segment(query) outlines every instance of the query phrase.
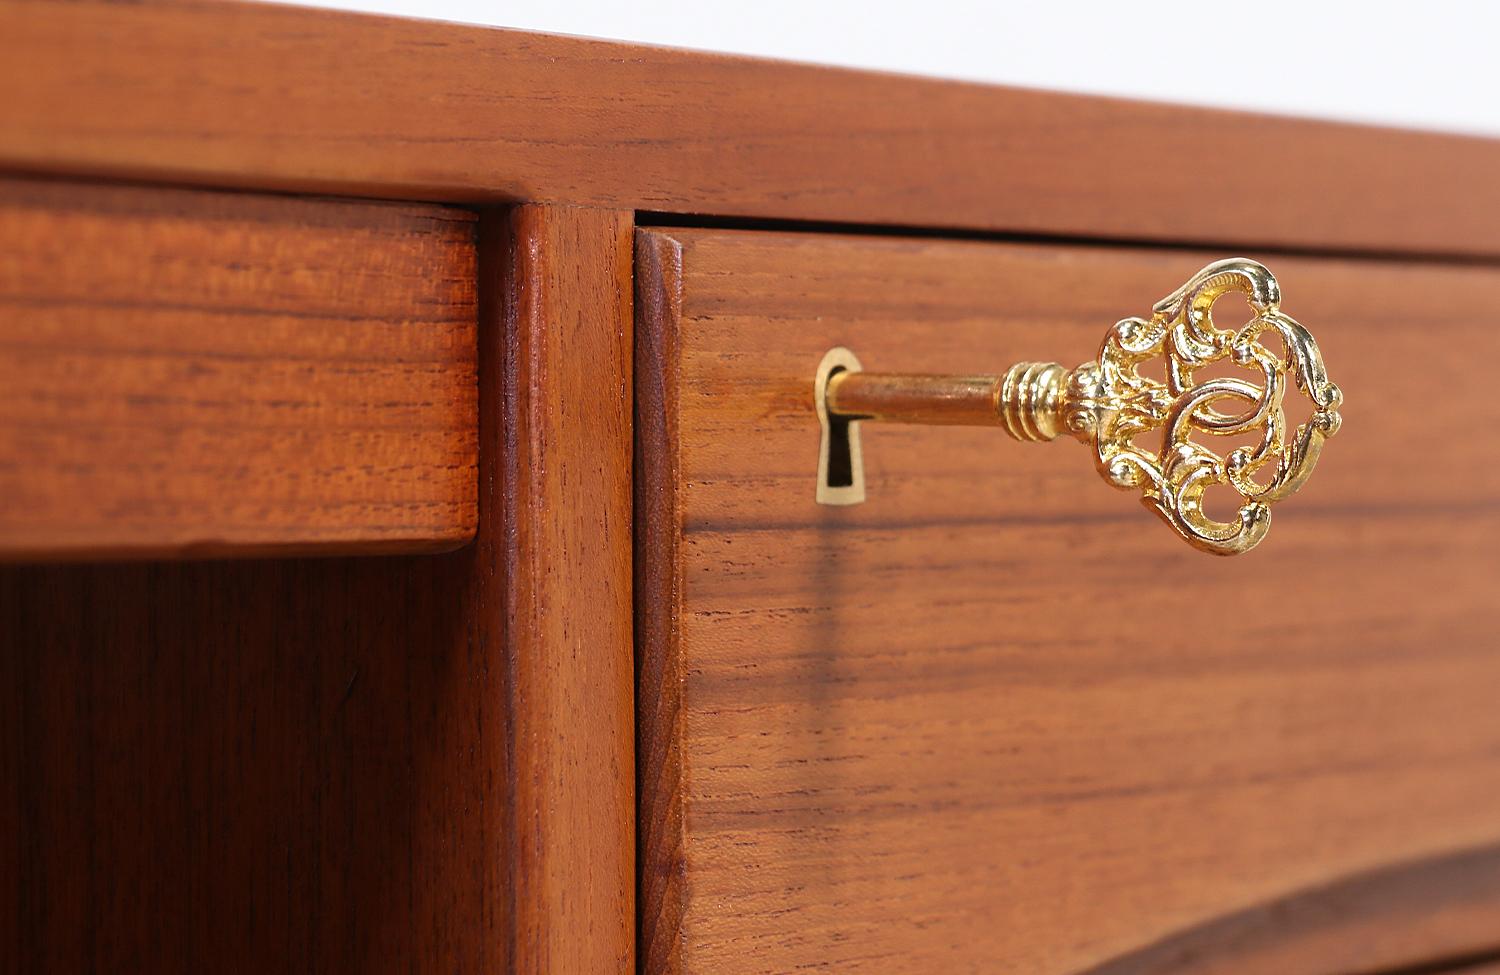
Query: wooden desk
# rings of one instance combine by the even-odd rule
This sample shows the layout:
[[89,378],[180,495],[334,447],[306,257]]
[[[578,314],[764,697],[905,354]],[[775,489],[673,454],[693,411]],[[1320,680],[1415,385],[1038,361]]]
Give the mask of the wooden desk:
[[[0,7],[0,820],[0,971],[622,972],[949,971],[1319,975],[1474,968],[1500,956],[1500,729],[1492,616],[1499,484],[1487,465],[1500,424],[1482,367],[1499,350],[1500,142],[877,75],[468,27],[253,4],[13,2]],[[1209,257],[1253,256],[1275,267],[1349,395],[1348,428],[1263,550],[1216,562],[1183,547],[1062,448],[1020,448],[987,431],[878,430],[867,433],[871,502],[848,510],[816,506],[812,369],[828,344],[849,344],[888,368],[963,370],[1029,356],[1087,356],[1105,326],[1143,310]],[[1122,573],[1153,580],[1118,631],[1101,627]],[[1226,624],[1245,605],[1259,624]]]

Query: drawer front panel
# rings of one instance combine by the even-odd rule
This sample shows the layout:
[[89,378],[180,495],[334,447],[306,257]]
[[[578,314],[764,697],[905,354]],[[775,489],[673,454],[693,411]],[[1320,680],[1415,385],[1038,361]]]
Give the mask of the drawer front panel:
[[451,208],[21,180],[0,180],[0,498],[0,558],[94,557],[101,555],[421,551],[453,548],[473,536],[477,517],[477,426],[475,236],[473,214]]
[[1346,971],[1484,949],[1495,937],[1488,910],[1425,917],[1414,896],[1393,925],[1390,906],[1445,863],[1471,900],[1500,896],[1492,846],[1500,843],[1500,656],[1492,634],[1500,539],[1500,404],[1472,374],[1500,350],[1500,269],[1271,257],[1289,312],[1311,327],[1348,398],[1344,426],[1306,489],[1278,509],[1269,541],[1240,559],[1214,559],[1189,550],[1128,495],[1106,488],[1077,443],[1015,444],[997,430],[863,425],[867,503],[842,509],[813,503],[819,434],[812,401],[812,374],[828,347],[850,346],[870,371],[998,372],[1017,359],[1086,360],[1113,321],[1148,309],[1214,255],[1173,251],[662,229],[637,238],[638,607],[643,953],[647,972],[966,971],[1042,973],[1209,970],[1233,950],[1242,956],[1223,970],[1253,971],[1255,918],[1320,911],[1345,923],[1341,938],[1306,934],[1305,951],[1278,946],[1266,972]]

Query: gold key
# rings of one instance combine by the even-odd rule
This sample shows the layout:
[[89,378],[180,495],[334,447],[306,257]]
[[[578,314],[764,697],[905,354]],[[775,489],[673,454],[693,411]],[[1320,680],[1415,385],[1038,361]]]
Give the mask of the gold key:
[[[1141,492],[1143,502],[1194,547],[1217,555],[1247,552],[1265,538],[1270,526],[1270,506],[1296,492],[1312,473],[1325,440],[1339,431],[1342,392],[1329,380],[1316,341],[1302,325],[1282,312],[1279,285],[1267,267],[1248,259],[1232,258],[1209,264],[1154,307],[1150,318],[1125,318],[1107,332],[1097,359],[1070,370],[1055,363],[1019,362],[1000,376],[951,376],[865,373],[849,349],[832,349],[819,369],[816,391],[825,434],[818,501],[846,505],[864,500],[857,435],[850,427],[858,421],[953,425],[1000,425],[1018,441],[1047,441],[1066,433],[1094,448],[1099,473],[1113,486]],[[1211,311],[1217,299],[1229,293],[1243,294],[1254,314],[1237,331],[1217,328]],[[1218,521],[1202,510],[1205,490],[1227,484],[1242,498],[1236,521]],[[1289,437],[1283,401],[1291,387],[1311,400],[1311,415]],[[1204,437],[1259,437],[1222,455],[1200,442]],[[1199,372],[1221,362],[1242,368],[1247,374],[1200,379]],[[1141,375],[1141,365],[1158,357],[1165,360],[1164,380]],[[1274,351],[1261,342],[1267,332],[1279,337],[1282,350]],[[1158,450],[1139,445],[1160,431]],[[841,433],[848,443],[843,459],[836,456]]]

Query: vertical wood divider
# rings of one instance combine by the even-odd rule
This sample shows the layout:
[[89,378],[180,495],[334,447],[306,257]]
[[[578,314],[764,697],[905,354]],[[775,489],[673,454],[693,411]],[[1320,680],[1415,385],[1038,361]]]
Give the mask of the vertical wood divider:
[[682,593],[680,546],[682,523],[677,443],[678,329],[681,312],[681,249],[670,236],[643,231],[636,235],[636,321],[638,325],[635,371],[636,475],[635,531],[640,542],[635,555],[637,673],[638,853],[640,866],[638,951],[641,957],[641,975],[671,975],[681,970],[681,924],[686,869],[684,864],[681,754],[682,688],[678,623]]
[[512,896],[502,928],[513,973],[609,973],[634,971],[635,908],[634,699],[632,608],[632,213],[527,204],[487,218],[482,232],[485,273],[499,273],[502,391],[501,538],[505,586],[507,729],[505,886]]

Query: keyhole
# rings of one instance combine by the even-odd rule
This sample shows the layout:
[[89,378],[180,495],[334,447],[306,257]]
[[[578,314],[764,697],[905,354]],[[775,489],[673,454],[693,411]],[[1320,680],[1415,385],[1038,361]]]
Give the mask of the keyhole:
[[854,482],[852,453],[850,443],[850,428],[853,421],[835,416],[828,421],[827,446],[827,470],[824,484],[830,488],[850,488]]
[[859,421],[830,414],[827,405],[827,386],[834,376],[846,371],[856,372],[861,370],[859,361],[850,350],[838,346],[827,353],[820,364],[815,379],[815,404],[822,431],[816,497],[818,503],[828,505],[851,505],[865,501],[864,479],[859,434]]

